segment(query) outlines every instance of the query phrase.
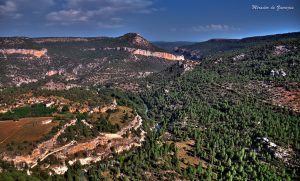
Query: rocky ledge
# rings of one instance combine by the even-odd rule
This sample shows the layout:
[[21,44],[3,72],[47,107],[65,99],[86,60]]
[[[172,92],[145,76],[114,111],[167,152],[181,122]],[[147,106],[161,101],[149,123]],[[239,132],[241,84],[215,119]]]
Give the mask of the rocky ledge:
[[103,50],[110,50],[125,51],[135,55],[140,55],[153,57],[162,58],[168,60],[177,61],[181,61],[185,60],[184,56],[182,55],[175,55],[170,53],[162,52],[155,52],[147,50],[133,48],[127,47],[118,47],[114,48],[106,47],[107,48],[103,48]]
[[25,55],[29,55],[37,58],[41,58],[42,56],[46,56],[47,50],[47,49],[38,50],[30,49],[0,49],[0,53],[4,55],[19,54]]

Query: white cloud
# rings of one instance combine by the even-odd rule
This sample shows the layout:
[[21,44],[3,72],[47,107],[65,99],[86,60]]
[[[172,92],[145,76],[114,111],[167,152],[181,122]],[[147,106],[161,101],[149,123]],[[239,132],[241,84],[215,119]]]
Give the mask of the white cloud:
[[99,28],[105,28],[109,29],[120,28],[124,26],[125,25],[121,24],[107,23],[99,22],[98,25]]
[[3,2],[0,2],[0,18],[7,19],[9,19],[8,20],[12,18],[14,19],[24,17],[34,12],[43,12],[50,7],[55,4],[54,0],[38,0],[40,1],[32,0],[7,0]]
[[154,0],[0,0],[0,22],[12,22],[12,20],[18,18],[19,22],[42,22],[46,25],[59,25],[86,24],[93,24],[99,27],[106,28],[115,28],[124,26],[124,17],[129,14],[150,13],[158,10],[152,6]]
[[0,15],[6,15],[11,14],[17,11],[17,7],[15,3],[16,2],[11,1],[7,1],[2,5],[0,5]]
[[118,27],[122,26],[120,17],[118,21],[115,20],[116,16],[121,16],[126,13],[148,13],[156,10],[152,8],[151,9],[152,1],[148,0],[66,0],[66,7],[62,10],[48,13],[47,18],[50,23],[55,24],[69,25],[74,23],[91,22],[95,23],[99,25],[99,27],[105,27],[109,28]]
[[72,10],[63,10],[56,12],[49,13],[47,16],[47,19],[51,21],[65,22],[65,23],[68,22],[72,23],[73,22],[85,22],[90,18],[79,10],[74,10],[70,9]]
[[67,4],[69,8],[73,8],[92,9],[97,8],[101,9],[104,8],[109,8],[115,10],[138,9],[136,8],[143,9],[152,5],[152,1],[148,0],[67,0]]
[[97,24],[99,28],[105,28],[110,29],[119,28],[125,26],[122,23],[123,19],[122,18],[114,17],[113,18],[109,18],[111,19],[107,22],[98,22]]
[[217,31],[225,31],[238,30],[240,29],[232,26],[220,24],[211,24],[209,25],[200,25],[192,27],[191,30],[194,32],[200,32]]

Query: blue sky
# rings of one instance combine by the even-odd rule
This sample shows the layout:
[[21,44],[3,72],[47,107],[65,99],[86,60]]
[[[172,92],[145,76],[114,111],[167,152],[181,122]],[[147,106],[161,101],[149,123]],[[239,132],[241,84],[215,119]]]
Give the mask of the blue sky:
[[[291,32],[300,31],[300,0],[0,0],[0,36],[27,36],[31,37],[54,36],[79,36],[83,37],[98,36],[119,36],[128,32],[138,32],[146,38],[153,41],[201,41],[213,38],[240,38],[249,36]],[[276,10],[254,10],[251,5],[256,5],[260,7],[270,7],[274,6]],[[283,9],[277,10],[277,6],[284,7],[293,7],[289,10]]]

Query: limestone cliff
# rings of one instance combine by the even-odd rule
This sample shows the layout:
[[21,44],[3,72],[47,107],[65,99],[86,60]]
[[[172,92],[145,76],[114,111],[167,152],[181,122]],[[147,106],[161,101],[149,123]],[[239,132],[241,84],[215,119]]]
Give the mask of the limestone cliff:
[[43,57],[41,56],[46,56],[47,50],[47,49],[38,50],[30,49],[0,49],[0,53],[5,55],[16,54],[28,55],[33,56],[39,58]]
[[179,56],[169,53],[163,52],[155,52],[147,50],[133,48],[127,47],[119,47],[113,48],[107,47],[102,50],[110,50],[125,51],[135,55],[140,55],[152,57],[162,58],[168,60],[177,61],[181,61],[185,60],[184,56],[183,55]]
[[180,61],[184,60],[184,56],[179,56],[168,53],[162,52],[153,52],[146,50],[137,49],[132,52],[132,53],[136,55],[150,56],[155,57],[161,58],[169,60]]

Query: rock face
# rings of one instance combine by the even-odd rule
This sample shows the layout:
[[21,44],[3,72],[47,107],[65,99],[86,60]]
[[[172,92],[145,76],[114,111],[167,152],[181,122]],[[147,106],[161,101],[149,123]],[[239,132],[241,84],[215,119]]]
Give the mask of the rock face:
[[53,76],[59,73],[57,72],[59,71],[54,70],[51,70],[47,72],[46,75],[47,76]]
[[178,66],[182,69],[183,69],[183,73],[185,73],[185,72],[193,70],[195,66],[200,64],[199,62],[195,61],[184,61],[182,62],[178,62]]
[[233,58],[234,61],[244,60],[246,57],[247,56],[243,53],[241,54],[240,54],[234,57]]
[[165,59],[170,60],[180,61],[184,60],[184,56],[177,56],[169,53],[161,52],[153,52],[146,50],[136,49],[136,50],[132,52],[132,53],[136,55],[151,56]]
[[38,50],[30,49],[0,49],[0,53],[6,55],[17,54],[28,55],[33,56],[39,58],[43,57],[41,56],[46,56],[47,50],[47,49]]
[[148,46],[149,47],[150,46],[148,41],[142,37],[138,34],[134,37],[133,42],[133,44],[140,45],[138,46],[143,46],[147,47]]
[[127,47],[119,47],[113,48],[107,47],[102,50],[108,50],[125,51],[135,55],[140,55],[152,57],[162,58],[168,60],[177,61],[181,61],[185,60],[184,56],[183,55],[179,56],[169,53],[163,52],[155,52],[147,50],[133,48]]
[[276,69],[272,69],[270,73],[271,76],[274,77],[280,77],[280,76],[284,77],[288,74],[282,69],[278,69],[280,70]]
[[285,47],[287,46],[281,45],[277,46],[275,46],[274,49],[273,54],[277,56],[283,55],[289,52],[290,50]]

